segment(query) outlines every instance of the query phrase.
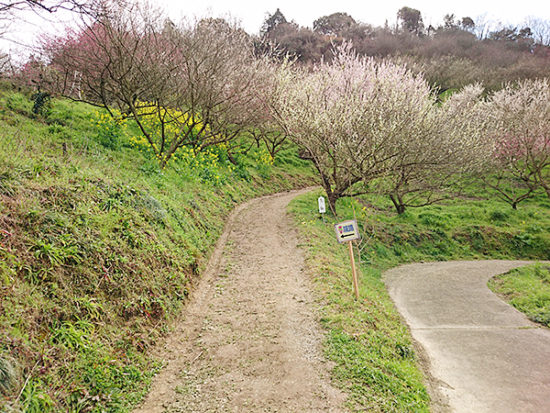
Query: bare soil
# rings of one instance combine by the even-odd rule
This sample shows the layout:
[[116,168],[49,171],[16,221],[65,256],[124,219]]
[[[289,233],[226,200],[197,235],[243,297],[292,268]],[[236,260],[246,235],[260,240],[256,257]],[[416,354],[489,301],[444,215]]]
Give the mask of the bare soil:
[[286,213],[286,207],[290,199],[306,191],[296,191],[254,200],[236,209],[230,218],[214,252],[202,280],[186,308],[181,321],[158,352],[167,365],[155,378],[149,396],[135,412],[344,412],[345,395],[330,384],[328,374],[330,367],[321,354],[322,334],[316,317],[315,304],[304,268],[304,258],[298,247],[297,235]]

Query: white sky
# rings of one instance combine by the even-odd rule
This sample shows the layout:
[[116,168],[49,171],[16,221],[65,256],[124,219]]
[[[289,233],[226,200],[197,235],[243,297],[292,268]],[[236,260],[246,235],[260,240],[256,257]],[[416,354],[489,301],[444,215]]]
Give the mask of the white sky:
[[337,12],[346,12],[357,20],[379,26],[383,25],[386,19],[391,23],[395,21],[395,17],[399,9],[404,6],[412,7],[421,11],[425,24],[439,24],[446,13],[453,13],[459,18],[467,16],[474,18],[483,15],[492,20],[497,20],[503,23],[520,24],[529,16],[533,16],[550,20],[550,0],[511,1],[507,0],[458,0],[451,2],[432,0],[379,0],[375,1],[363,0],[321,0],[311,1],[289,0],[267,0],[261,1],[239,0],[204,0],[193,4],[176,0],[157,0],[157,4],[162,5],[175,18],[184,15],[196,15],[200,16],[208,14],[215,16],[230,14],[234,17],[240,19],[245,30],[250,33],[257,33],[267,13],[273,13],[278,7],[288,20],[295,20],[299,25],[311,27],[314,20],[322,16]]
[[[392,25],[395,21],[397,12],[401,7],[406,6],[420,10],[425,24],[439,25],[445,14],[452,13],[459,18],[468,16],[479,22],[479,17],[486,21],[496,21],[506,24],[522,25],[528,17],[536,17],[550,21],[550,0],[509,1],[505,0],[458,0],[451,2],[432,0],[379,0],[375,1],[361,0],[319,0],[311,1],[289,0],[211,0],[193,1],[171,0],[148,0],[153,4],[161,6],[174,21],[182,17],[220,16],[225,17],[229,15],[239,20],[246,31],[252,34],[258,33],[262,23],[268,14],[279,8],[288,20],[293,20],[303,26],[311,27],[316,18],[336,12],[346,12],[357,20],[377,26],[383,25],[386,20]],[[0,39],[0,50],[15,53],[29,54],[25,48],[17,43],[29,44],[37,34],[45,31],[52,33],[59,29],[60,25],[55,25],[51,22],[41,20],[37,21],[36,16],[31,16],[26,20],[33,20],[34,24],[19,23],[12,26],[10,32],[3,37],[11,38],[11,42]]]

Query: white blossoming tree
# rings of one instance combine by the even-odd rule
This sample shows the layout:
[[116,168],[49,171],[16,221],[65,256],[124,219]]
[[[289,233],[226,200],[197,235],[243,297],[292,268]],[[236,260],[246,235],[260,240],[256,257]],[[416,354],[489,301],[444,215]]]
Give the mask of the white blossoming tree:
[[403,134],[402,129],[418,116],[415,111],[428,112],[433,103],[426,82],[403,67],[389,62],[377,62],[373,59],[360,57],[352,51],[350,45],[345,45],[338,49],[332,62],[322,62],[310,70],[282,70],[278,77],[285,91],[277,102],[277,119],[296,142],[305,148],[311,157],[319,173],[323,187],[326,192],[331,210],[335,213],[337,200],[342,197],[366,193],[368,182],[388,173],[393,165]]
[[399,135],[392,140],[396,146],[390,150],[394,155],[387,176],[377,182],[377,189],[390,197],[398,213],[403,213],[407,207],[416,207],[428,205],[453,195],[448,190],[457,188],[463,175],[479,171],[490,150],[490,146],[484,136],[486,125],[485,106],[480,97],[484,89],[479,85],[472,85],[465,88],[440,104],[436,104],[434,99],[429,93],[427,87],[420,89],[421,95],[415,98],[416,90],[404,90],[401,113],[395,114],[390,119],[398,120]]
[[259,147],[262,143],[268,152],[273,161],[277,154],[285,147],[289,137],[287,131],[279,124],[277,115],[278,107],[277,103],[280,99],[282,93],[285,93],[282,82],[280,80],[283,75],[287,73],[292,63],[284,58],[282,62],[276,61],[267,56],[258,57],[256,80],[254,87],[254,96],[249,103],[247,109],[250,113],[248,117],[249,121],[248,132]]

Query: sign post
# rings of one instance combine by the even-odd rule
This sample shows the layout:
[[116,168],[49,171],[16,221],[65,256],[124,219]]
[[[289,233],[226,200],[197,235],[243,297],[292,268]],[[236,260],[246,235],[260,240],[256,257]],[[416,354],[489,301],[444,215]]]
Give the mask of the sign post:
[[357,300],[359,299],[358,284],[357,275],[354,256],[352,241],[349,241],[348,244],[349,248],[349,252],[351,263],[352,268],[353,284],[354,288],[355,296]]
[[324,223],[324,214],[326,213],[326,209],[325,200],[323,196],[320,196],[318,199],[318,203],[319,213],[320,213],[323,220]]
[[352,270],[353,282],[354,290],[356,299],[359,299],[358,284],[357,275],[354,256],[352,242],[354,240],[360,239],[357,222],[354,220],[348,220],[334,225],[338,242],[341,243],[347,242],[348,246]]

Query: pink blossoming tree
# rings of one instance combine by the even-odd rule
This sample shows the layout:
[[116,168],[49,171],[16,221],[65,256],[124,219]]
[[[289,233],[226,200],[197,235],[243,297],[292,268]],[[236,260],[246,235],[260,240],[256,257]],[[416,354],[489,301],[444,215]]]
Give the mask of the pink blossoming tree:
[[[492,125],[489,135],[494,144],[494,150],[490,160],[490,164],[493,174],[485,179],[488,185],[495,190],[499,198],[507,202],[515,209],[520,202],[533,196],[542,187],[550,198],[550,85],[547,79],[522,81],[516,84],[509,84],[491,96],[488,107],[488,113],[492,121]],[[508,182],[510,176],[513,183]]]
[[[151,8],[139,4],[129,9],[113,3],[92,23],[84,22],[79,31],[67,33],[64,37],[50,40],[44,47],[46,61],[57,71],[56,85],[61,94],[110,109],[116,107],[127,116],[134,119],[163,167],[180,147],[187,146],[198,152],[210,146],[229,141],[247,124],[250,113],[246,108],[253,97],[254,85],[261,68],[254,57],[252,41],[247,34],[236,26],[221,19],[206,19],[193,23],[176,25]],[[146,124],[153,119],[160,125],[154,135]]]

